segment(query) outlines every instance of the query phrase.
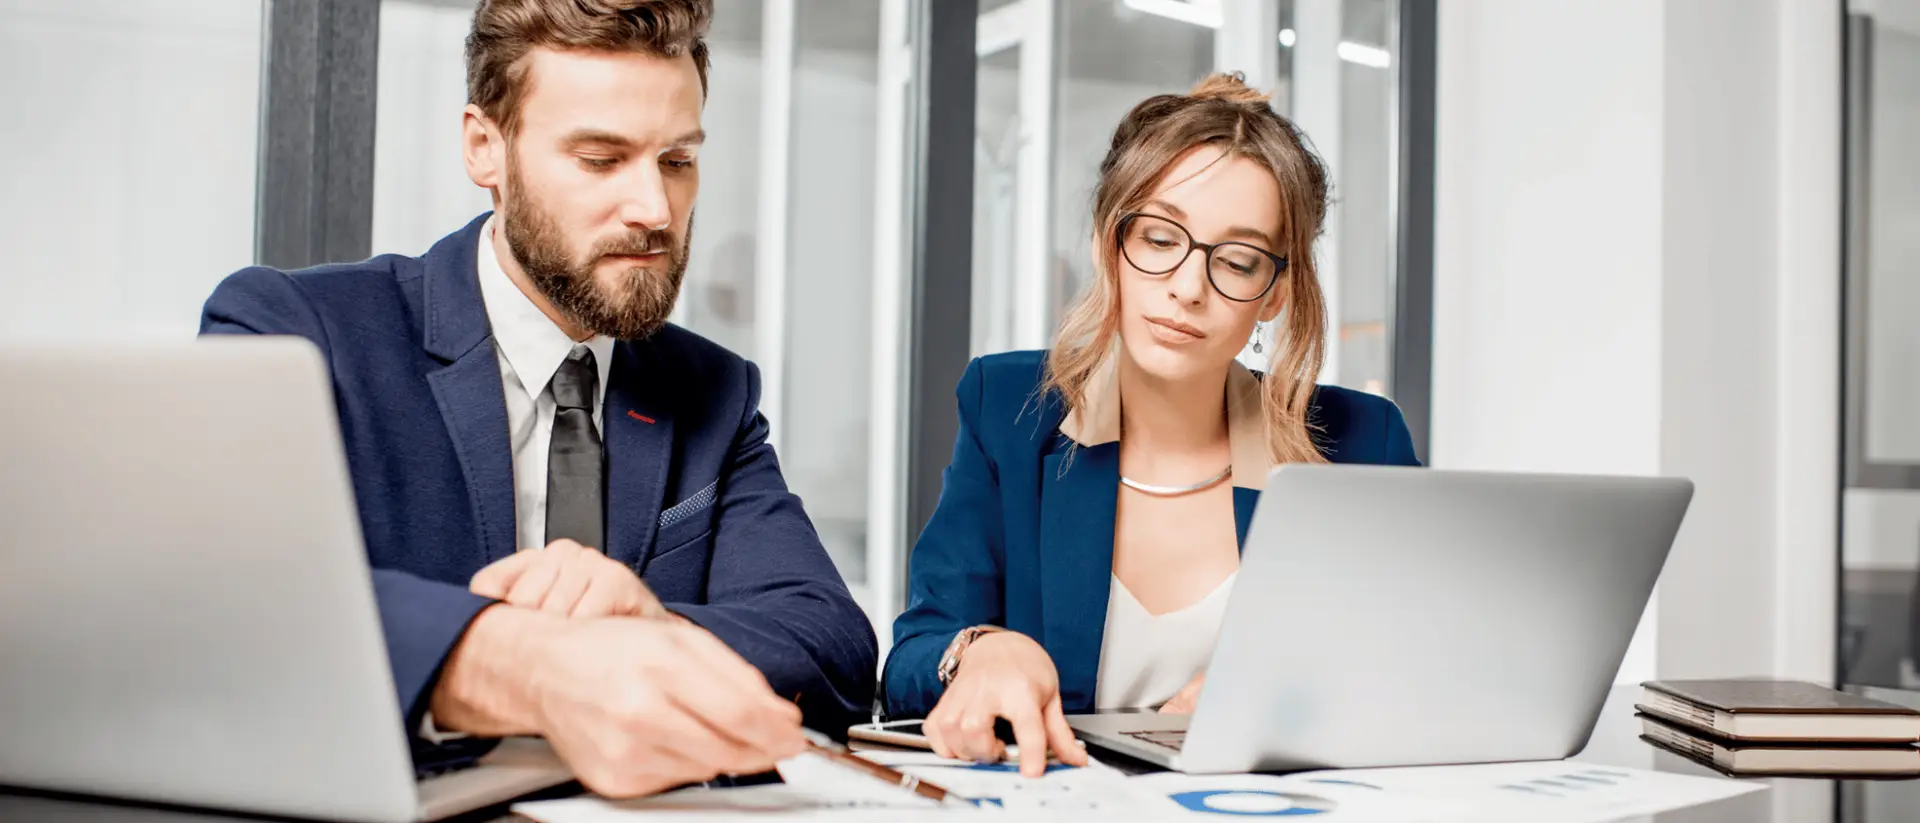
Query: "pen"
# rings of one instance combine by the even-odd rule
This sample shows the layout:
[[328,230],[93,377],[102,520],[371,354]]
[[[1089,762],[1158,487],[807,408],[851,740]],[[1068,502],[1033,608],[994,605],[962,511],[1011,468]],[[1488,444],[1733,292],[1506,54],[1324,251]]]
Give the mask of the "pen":
[[808,743],[808,750],[841,765],[854,769],[889,784],[898,786],[937,803],[946,802],[949,792],[938,786],[924,781],[917,777],[854,755],[850,750],[822,734],[809,729],[802,729]]

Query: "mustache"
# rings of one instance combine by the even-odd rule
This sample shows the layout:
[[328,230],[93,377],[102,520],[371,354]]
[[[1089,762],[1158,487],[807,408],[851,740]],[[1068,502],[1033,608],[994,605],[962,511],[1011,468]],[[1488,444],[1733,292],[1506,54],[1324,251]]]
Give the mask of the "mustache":
[[677,246],[674,233],[670,229],[654,230],[640,229],[622,236],[608,239],[596,245],[591,254],[591,259],[597,259],[608,256],[639,256],[664,252],[672,252]]

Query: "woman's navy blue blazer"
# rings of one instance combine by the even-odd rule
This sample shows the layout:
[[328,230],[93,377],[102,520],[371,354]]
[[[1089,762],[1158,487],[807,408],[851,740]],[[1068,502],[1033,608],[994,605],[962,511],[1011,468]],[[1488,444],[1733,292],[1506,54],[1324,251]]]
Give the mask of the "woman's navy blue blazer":
[[[1042,644],[1058,668],[1063,706],[1067,712],[1092,710],[1108,603],[1119,478],[1119,392],[1110,366],[1092,379],[1084,408],[1069,411],[1056,393],[1041,391],[1045,352],[1023,351],[981,357],[970,363],[957,387],[959,429],[938,505],[909,558],[909,603],[894,624],[894,644],[883,673],[884,698],[890,716],[925,716],[944,690],[936,675],[937,662],[958,630],[985,623],[1022,632]],[[1309,423],[1322,453],[1334,463],[1420,465],[1398,407],[1382,397],[1331,386],[1319,386],[1310,404]],[[1258,376],[1235,364],[1228,383],[1227,399],[1236,531],[1243,547],[1255,504],[1271,465],[1262,435]]]

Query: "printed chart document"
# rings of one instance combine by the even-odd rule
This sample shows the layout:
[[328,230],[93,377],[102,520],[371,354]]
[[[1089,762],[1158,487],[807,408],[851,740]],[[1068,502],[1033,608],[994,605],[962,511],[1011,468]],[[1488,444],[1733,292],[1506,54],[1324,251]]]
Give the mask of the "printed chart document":
[[972,763],[944,759],[927,752],[864,752],[860,756],[922,778],[968,800],[941,806],[894,787],[804,755],[782,763],[779,770],[787,783],[728,789],[685,789],[654,797],[622,802],[589,797],[518,804],[512,810],[542,823],[641,823],[645,821],[709,821],[744,818],[785,821],[850,821],[920,819],[938,816],[1059,820],[1166,820],[1182,814],[1172,800],[1145,787],[1136,788],[1125,774],[1096,761],[1083,769],[1053,763],[1042,778],[1022,778],[1015,763]]
[[970,801],[942,806],[846,770],[788,761],[780,769],[792,783],[727,789],[686,789],[647,799],[615,802],[593,797],[519,804],[512,810],[542,823],[644,823],[648,821],[869,821],[938,818],[1017,818],[1023,820],[1224,820],[1254,816],[1302,817],[1323,823],[1602,823],[1712,802],[1765,789],[1762,783],[1556,761],[1509,764],[1306,772],[1286,775],[1189,775],[1167,772],[1130,777],[1097,761],[1084,769],[1053,764],[1042,779],[1021,778],[1015,764],[975,764],[943,759],[926,752],[869,752],[861,755],[932,782]]
[[1296,815],[1330,823],[1345,821],[1402,820],[1420,823],[1451,821],[1539,821],[1555,823],[1598,823],[1652,814],[1717,801],[1764,789],[1764,784],[1558,761],[1505,764],[1307,772],[1281,776],[1259,775],[1188,776],[1176,773],[1154,773],[1133,778],[1133,783],[1163,793],[1190,814],[1219,818],[1225,816]]
[[863,752],[861,756],[928,781],[970,800],[976,812],[1014,812],[1026,817],[1045,817],[1103,819],[1162,819],[1179,810],[1167,797],[1136,786],[1126,774],[1090,758],[1088,767],[1074,767],[1056,762],[1050,763],[1043,777],[1030,779],[1020,775],[1017,763],[975,763],[946,759],[928,752],[873,752]]

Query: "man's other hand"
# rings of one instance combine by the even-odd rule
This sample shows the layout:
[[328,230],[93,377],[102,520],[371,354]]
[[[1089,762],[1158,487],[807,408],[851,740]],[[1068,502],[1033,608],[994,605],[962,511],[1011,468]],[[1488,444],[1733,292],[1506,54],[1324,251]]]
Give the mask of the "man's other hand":
[[472,578],[469,589],[476,594],[523,608],[535,609],[565,617],[585,618],[615,616],[656,618],[669,616],[656,596],[629,567],[575,541],[562,539],[553,542],[543,549],[521,551],[485,567]]

